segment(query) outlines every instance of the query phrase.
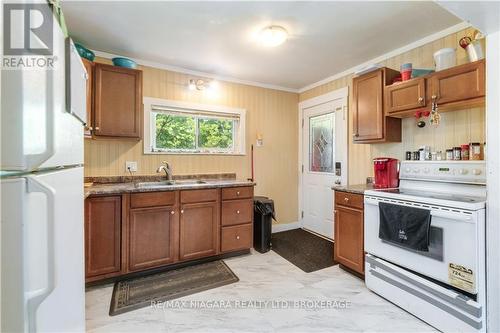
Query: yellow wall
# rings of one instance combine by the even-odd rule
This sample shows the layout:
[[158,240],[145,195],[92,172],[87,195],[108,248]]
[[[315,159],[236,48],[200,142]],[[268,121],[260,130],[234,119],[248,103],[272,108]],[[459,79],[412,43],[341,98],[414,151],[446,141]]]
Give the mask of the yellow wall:
[[[429,145],[434,150],[441,150],[469,142],[485,142],[485,108],[481,107],[442,114],[442,120],[439,127],[432,127],[428,125],[422,129],[417,128],[414,118],[403,119],[402,143],[371,144],[352,144],[352,117],[350,113],[348,134],[349,148],[349,184],[365,183],[367,177],[373,174],[371,159],[375,157],[388,156],[403,159],[405,150],[417,150],[420,145]],[[409,51],[382,62],[382,65],[398,70],[402,63],[411,62],[414,68],[434,68],[433,53],[444,47],[452,47],[457,49],[457,64],[467,63],[467,56],[465,51],[459,47],[458,42],[460,38],[466,35],[471,36],[474,29],[466,29]],[[348,86],[350,95],[352,91],[351,87],[353,75],[348,75],[299,94],[299,100],[302,101]],[[485,46],[483,42],[483,50]]]
[[[243,108],[247,110],[246,123],[246,156],[144,155],[142,141],[107,139],[85,140],[85,176],[125,175],[125,161],[138,161],[138,174],[145,175],[154,174],[161,161],[166,160],[173,164],[174,174],[186,174],[235,172],[240,180],[251,177],[250,164],[250,145],[255,142],[257,133],[261,133],[264,140],[264,147],[255,147],[255,175],[257,186],[255,191],[257,195],[265,195],[274,198],[279,222],[286,223],[297,221],[298,155],[297,147],[298,133],[298,94],[220,81],[219,96],[215,97],[206,96],[203,92],[187,90],[187,82],[192,76],[149,67],[140,67],[143,72],[143,96]],[[108,60],[98,59],[103,63]]]

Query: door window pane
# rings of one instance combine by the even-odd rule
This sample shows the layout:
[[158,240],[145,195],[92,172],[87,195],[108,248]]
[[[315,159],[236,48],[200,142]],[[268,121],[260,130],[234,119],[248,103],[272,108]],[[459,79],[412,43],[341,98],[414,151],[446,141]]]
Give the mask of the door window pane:
[[335,123],[334,113],[327,114],[311,117],[309,119],[309,161],[310,159],[309,167],[310,171],[332,173],[334,172],[334,133]]

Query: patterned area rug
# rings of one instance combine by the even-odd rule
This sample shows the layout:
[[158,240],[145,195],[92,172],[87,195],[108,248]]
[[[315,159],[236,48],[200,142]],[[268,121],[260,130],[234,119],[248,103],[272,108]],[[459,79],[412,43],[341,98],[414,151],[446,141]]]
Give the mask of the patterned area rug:
[[272,250],[305,272],[312,272],[338,264],[333,259],[333,242],[327,240],[302,229],[296,229],[272,234]]
[[237,277],[222,260],[217,260],[212,262],[191,266],[181,268],[173,270],[116,282],[114,286],[109,313],[111,316],[149,306],[154,302],[170,300],[240,281]]

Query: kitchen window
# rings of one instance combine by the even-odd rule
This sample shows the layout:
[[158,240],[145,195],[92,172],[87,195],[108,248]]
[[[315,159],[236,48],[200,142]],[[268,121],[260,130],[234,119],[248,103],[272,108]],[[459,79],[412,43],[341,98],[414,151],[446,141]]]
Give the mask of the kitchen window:
[[239,155],[244,154],[245,122],[245,110],[220,106],[206,105],[174,101],[144,98],[145,112],[144,118],[145,128],[144,154],[228,154]]

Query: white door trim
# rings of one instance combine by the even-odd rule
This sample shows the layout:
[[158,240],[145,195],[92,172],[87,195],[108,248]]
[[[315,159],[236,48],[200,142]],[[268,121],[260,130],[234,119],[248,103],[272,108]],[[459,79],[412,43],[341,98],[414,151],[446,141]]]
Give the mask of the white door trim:
[[[300,227],[303,227],[302,210],[302,185],[303,177],[302,173],[303,157],[303,144],[302,140],[303,130],[303,118],[304,110],[308,108],[326,103],[337,100],[344,100],[346,116],[345,129],[345,135],[348,135],[348,114],[347,110],[348,100],[348,87],[344,87],[322,95],[309,99],[303,101],[299,103],[298,122],[299,126],[298,131],[299,131],[298,140],[298,172],[299,176],[298,187],[298,220]],[[348,178],[348,163],[345,168],[347,180]],[[348,148],[346,151],[346,161],[348,161]]]

